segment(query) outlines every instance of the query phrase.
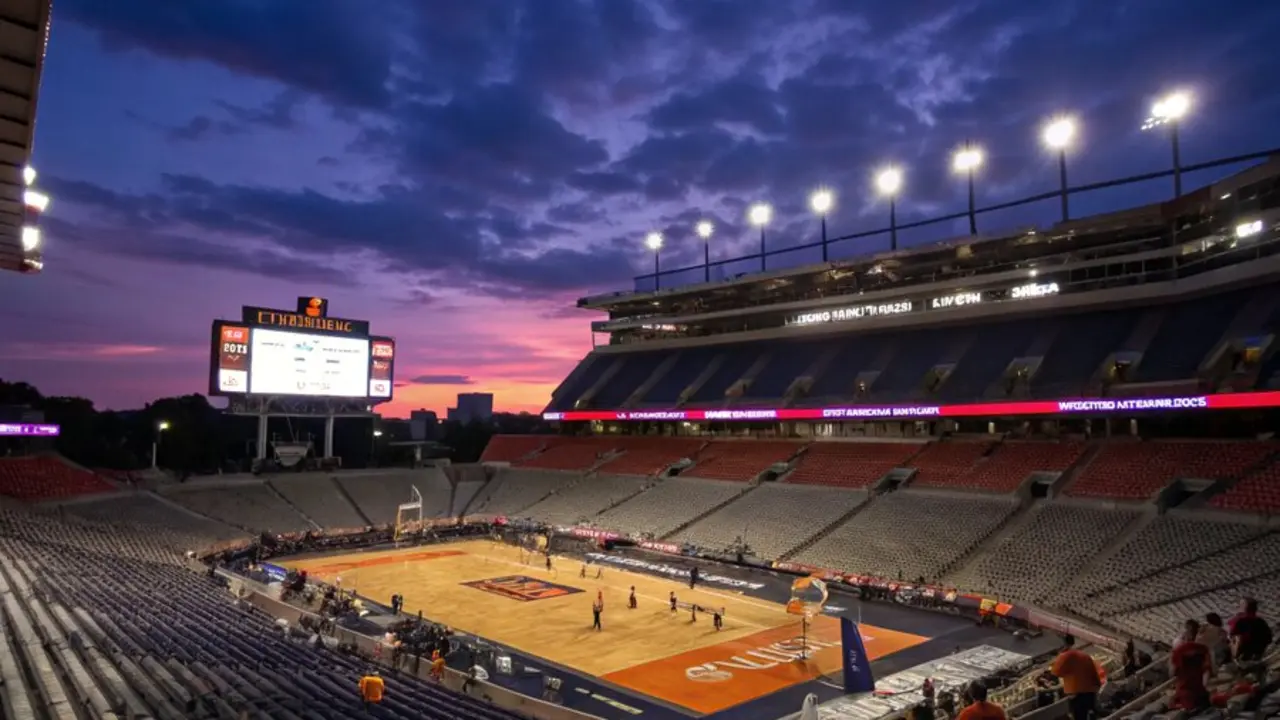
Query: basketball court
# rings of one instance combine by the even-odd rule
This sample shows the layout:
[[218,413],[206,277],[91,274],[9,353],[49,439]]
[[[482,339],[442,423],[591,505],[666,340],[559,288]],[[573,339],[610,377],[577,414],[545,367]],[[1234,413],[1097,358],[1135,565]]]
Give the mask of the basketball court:
[[[594,565],[581,577],[582,562],[555,556],[549,573],[541,555],[522,563],[529,555],[510,545],[478,540],[435,546],[300,559],[281,563],[330,582],[340,577],[342,587],[387,605],[393,592],[403,595],[405,613],[421,612],[429,619],[686,710],[693,714],[710,714],[841,670],[839,621],[825,616],[815,618],[805,634],[797,617],[787,614],[783,605],[727,591],[705,588],[690,590],[687,584],[607,566],[599,579]],[[860,629],[871,661],[925,642],[930,638],[863,624]],[[671,612],[668,594],[674,591],[680,603],[724,609],[723,630],[715,631],[710,613],[699,613],[694,621],[687,609]],[[592,605],[603,597],[602,631],[592,630]],[[635,586],[638,609],[627,608],[630,587]]]

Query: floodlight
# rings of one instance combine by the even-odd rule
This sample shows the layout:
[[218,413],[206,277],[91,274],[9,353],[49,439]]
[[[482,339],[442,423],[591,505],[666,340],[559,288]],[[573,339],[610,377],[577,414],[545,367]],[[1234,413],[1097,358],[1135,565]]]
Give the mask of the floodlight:
[[651,232],[646,236],[645,241],[646,246],[651,250],[656,251],[660,250],[663,244],[663,238],[660,232]]
[[158,430],[163,431],[167,431],[170,427],[170,423],[167,421],[160,421],[157,426]]
[[714,226],[712,222],[705,220],[698,222],[695,227],[696,234],[701,238],[705,240],[709,238],[713,234]]
[[24,193],[24,201],[25,205],[39,212],[44,212],[47,208],[50,200],[48,195],[35,190],[27,189]]
[[1190,109],[1191,97],[1187,92],[1179,91],[1170,94],[1154,103],[1151,113],[1153,118],[1172,122],[1181,119]]
[[810,197],[810,204],[811,208],[816,214],[825,216],[831,209],[834,203],[834,194],[829,189],[818,189]]
[[41,233],[39,228],[32,226],[24,226],[22,229],[21,240],[24,251],[33,251],[41,244]]
[[1069,117],[1061,117],[1051,121],[1043,130],[1043,140],[1048,147],[1063,150],[1073,141],[1076,131],[1076,123],[1074,119]]
[[761,227],[765,226],[770,222],[772,215],[772,209],[770,205],[763,203],[759,203],[752,206],[749,211],[748,216],[749,222],[753,225]]
[[383,431],[379,430],[374,430],[373,432],[373,436],[376,437],[380,437],[383,435]]
[[980,148],[972,147],[967,147],[955,153],[953,161],[953,167],[957,172],[966,173],[974,171],[983,164],[984,156],[983,152]]
[[891,166],[883,169],[876,175],[876,186],[878,191],[882,194],[888,196],[893,196],[897,194],[901,188],[903,181],[903,175],[901,169]]
[[1237,238],[1244,238],[1259,234],[1263,229],[1263,222],[1259,220],[1239,224],[1235,229],[1235,234]]
[[25,166],[23,171],[24,183],[27,185],[32,185],[35,181],[37,174],[33,167]]

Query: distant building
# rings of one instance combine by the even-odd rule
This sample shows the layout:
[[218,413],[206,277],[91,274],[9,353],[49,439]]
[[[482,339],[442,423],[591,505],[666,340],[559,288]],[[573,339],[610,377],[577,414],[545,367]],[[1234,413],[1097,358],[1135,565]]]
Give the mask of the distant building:
[[491,420],[493,415],[493,402],[494,398],[492,393],[458,393],[457,398],[456,408],[449,408],[449,419],[462,424],[467,424],[473,422],[487,422]]
[[414,441],[433,441],[437,439],[438,429],[438,415],[433,411],[419,409],[412,411],[410,415],[410,439]]

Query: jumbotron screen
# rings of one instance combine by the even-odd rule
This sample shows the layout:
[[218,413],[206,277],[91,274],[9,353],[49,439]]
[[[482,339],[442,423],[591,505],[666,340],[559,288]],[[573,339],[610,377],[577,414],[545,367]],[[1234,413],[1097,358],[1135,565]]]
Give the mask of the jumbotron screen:
[[[395,344],[392,338],[367,336],[367,323],[309,318],[305,315],[245,308],[245,322],[215,321],[213,328],[213,353],[209,393],[216,395],[261,395],[385,400],[393,397]],[[270,327],[251,322],[272,323]]]

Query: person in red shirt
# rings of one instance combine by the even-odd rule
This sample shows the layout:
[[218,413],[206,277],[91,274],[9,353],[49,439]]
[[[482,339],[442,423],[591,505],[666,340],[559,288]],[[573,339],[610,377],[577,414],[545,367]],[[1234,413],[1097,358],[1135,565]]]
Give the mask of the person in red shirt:
[[1182,640],[1169,656],[1175,679],[1175,691],[1173,707],[1188,710],[1195,710],[1208,707],[1211,698],[1205,683],[1211,666],[1210,649],[1195,639],[1201,627],[1198,621],[1191,619],[1186,621]]
[[969,695],[974,700],[957,715],[956,720],[1008,720],[1005,711],[998,705],[988,701],[988,691],[985,685],[980,681],[975,681],[968,687]]
[[1229,634],[1234,658],[1239,661],[1248,662],[1260,660],[1273,640],[1272,632],[1265,620],[1258,615],[1258,601],[1252,598],[1244,598],[1242,612],[1233,617],[1229,624]]

